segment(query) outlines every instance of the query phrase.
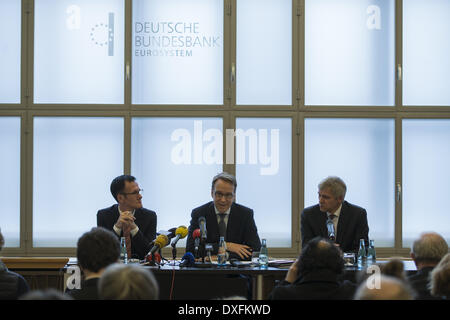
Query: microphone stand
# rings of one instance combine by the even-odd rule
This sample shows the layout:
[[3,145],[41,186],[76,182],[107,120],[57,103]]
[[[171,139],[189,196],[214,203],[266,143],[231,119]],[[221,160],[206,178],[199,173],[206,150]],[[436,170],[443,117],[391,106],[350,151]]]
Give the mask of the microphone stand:
[[205,240],[203,239],[201,239],[199,249],[200,256],[202,260],[202,263],[205,263],[205,257],[206,253],[205,246]]
[[176,260],[177,251],[176,249],[176,245],[174,244],[172,244],[172,254],[173,260]]

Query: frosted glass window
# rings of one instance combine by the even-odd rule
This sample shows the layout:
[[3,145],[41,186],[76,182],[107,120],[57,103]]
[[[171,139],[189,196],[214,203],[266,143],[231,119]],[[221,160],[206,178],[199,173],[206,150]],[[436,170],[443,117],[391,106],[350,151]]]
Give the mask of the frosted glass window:
[[318,185],[320,181],[328,176],[340,176],[347,185],[346,201],[361,206],[367,210],[369,229],[369,238],[375,240],[375,245],[379,247],[389,247],[394,246],[395,200],[394,190],[395,186],[395,145],[395,131],[393,119],[305,119],[305,207],[318,204]]
[[237,0],[237,38],[236,61],[236,102],[240,105],[292,105],[292,0]]
[[20,117],[0,117],[0,148],[1,152],[0,161],[0,175],[2,178],[2,183],[0,183],[0,201],[2,208],[0,211],[0,228],[5,240],[5,247],[19,247],[20,245],[20,155],[20,135],[21,121]]
[[[217,173],[222,171],[223,157],[222,119],[218,118],[132,118],[132,137],[131,172],[145,191],[143,195],[143,202],[145,207],[156,211],[158,218],[157,230],[165,230],[182,225],[189,226],[191,210],[211,200],[211,180]],[[179,241],[178,248],[185,246],[185,239]]]
[[34,103],[65,103],[82,104],[86,103],[103,104],[120,104],[124,102],[124,0],[35,0],[34,91]]
[[98,210],[116,203],[110,193],[110,182],[117,176],[122,174],[124,165],[123,161],[124,155],[123,143],[124,139],[124,122],[122,118],[35,117],[34,122],[33,191],[33,247],[75,247],[79,237],[85,232],[96,226],[96,214]]
[[450,191],[450,170],[449,166],[450,160],[450,119],[419,120],[415,119],[403,120],[402,145],[403,190],[402,203],[403,247],[410,247],[412,243],[422,232],[431,231],[440,233],[450,244],[450,219],[448,210],[444,204],[448,202]]
[[416,0],[403,0],[403,105],[450,105],[450,84],[449,80],[450,68],[450,1],[446,0],[430,0],[426,1]]
[[236,201],[254,210],[254,216],[260,238],[266,238],[270,247],[291,247],[292,205],[292,120],[288,118],[237,118],[236,123],[236,174],[238,185],[236,196]]
[[224,5],[223,0],[135,0],[133,4],[132,87],[132,103],[137,104],[223,104],[223,9]]
[[382,1],[374,0],[305,0],[305,105],[356,105],[379,106],[394,106],[395,100],[395,1],[391,0]]
[[0,103],[20,103],[20,80],[21,44],[21,2],[16,0],[2,0],[0,3],[0,68],[1,72],[0,83]]

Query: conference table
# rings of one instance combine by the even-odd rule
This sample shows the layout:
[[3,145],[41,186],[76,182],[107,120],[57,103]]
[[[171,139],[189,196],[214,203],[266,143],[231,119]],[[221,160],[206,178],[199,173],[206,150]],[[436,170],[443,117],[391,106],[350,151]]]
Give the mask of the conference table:
[[[215,264],[211,264],[211,267],[205,267],[200,268],[192,267],[179,267],[176,262],[170,262],[160,266],[146,267],[153,272],[159,284],[160,290],[160,299],[165,299],[182,300],[187,299],[191,300],[200,299],[218,299],[239,296],[255,300],[262,300],[267,299],[272,289],[276,286],[277,282],[285,278],[289,264],[285,263],[281,260],[277,260],[276,264],[272,261],[271,265],[277,265],[282,267],[269,267],[266,269],[262,269],[248,265],[241,267],[236,267],[229,265],[223,267],[219,267]],[[344,271],[343,278],[355,282],[359,270],[357,266],[346,266]],[[406,275],[416,272],[416,268],[413,261],[407,260],[403,260]],[[377,263],[382,264],[389,260],[377,260]]]
[[[262,300],[267,299],[270,293],[280,280],[285,278],[289,264],[294,260],[282,259],[274,261],[270,259],[268,269],[262,269],[246,264],[240,267],[231,266],[219,267],[213,264],[209,266],[204,264],[202,268],[192,267],[179,267],[179,261],[170,260],[160,266],[142,266],[152,271],[159,285],[160,291],[160,299],[167,300],[203,300],[227,298],[233,296],[240,296],[254,300]],[[76,258],[27,258],[23,257],[7,258],[1,258],[9,269],[23,275],[33,289],[44,289],[48,287],[53,287],[63,291],[71,274],[70,269],[77,265]],[[359,269],[354,266],[347,266],[343,275],[344,279],[355,281]],[[417,272],[413,261],[402,259],[404,266],[405,274]],[[389,259],[377,259],[377,263],[386,263]]]
[[234,296],[244,297],[254,300],[262,300],[267,298],[277,280],[284,279],[287,269],[270,267],[266,269],[261,269],[258,267],[247,266],[243,267],[234,267],[230,265],[219,267],[213,263],[210,267],[195,268],[197,267],[181,267],[169,263],[162,266],[153,267],[147,266],[154,274],[159,284],[160,292],[160,299],[171,299],[176,300],[217,299],[228,298]]

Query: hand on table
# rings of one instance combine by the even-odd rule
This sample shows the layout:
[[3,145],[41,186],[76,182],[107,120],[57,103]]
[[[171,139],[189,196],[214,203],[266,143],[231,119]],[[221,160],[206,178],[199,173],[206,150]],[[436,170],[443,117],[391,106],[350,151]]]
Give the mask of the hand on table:
[[227,249],[228,251],[236,253],[241,259],[243,259],[251,257],[252,253],[251,249],[249,246],[235,243],[231,242],[227,242],[226,245],[227,245]]

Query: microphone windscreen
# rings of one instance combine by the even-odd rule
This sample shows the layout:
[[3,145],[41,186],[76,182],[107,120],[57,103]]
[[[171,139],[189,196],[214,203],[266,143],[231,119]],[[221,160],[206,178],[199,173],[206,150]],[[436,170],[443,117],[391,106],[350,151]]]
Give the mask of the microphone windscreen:
[[165,235],[163,234],[159,234],[161,235],[158,235],[155,241],[155,246],[159,246],[157,247],[162,248],[166,246],[169,242],[169,238]]
[[193,237],[194,239],[199,238],[200,238],[201,235],[200,230],[201,229],[195,229],[193,232]]
[[155,253],[151,255],[147,255],[146,257],[146,261],[151,262],[153,261],[159,263],[161,262],[161,255],[157,252],[155,252]]
[[172,228],[168,230],[169,234],[167,235],[169,239],[175,237],[177,228],[173,227],[175,228]]
[[195,259],[192,253],[191,252],[187,252],[183,255],[182,260],[189,262],[187,263],[194,263],[195,261]]
[[188,228],[185,226],[179,226],[176,230],[175,235],[180,235],[181,240],[182,239],[186,237],[188,233]]

